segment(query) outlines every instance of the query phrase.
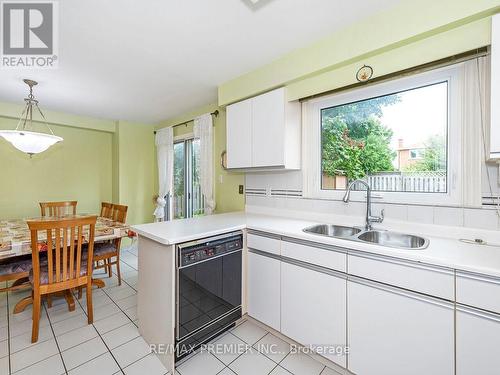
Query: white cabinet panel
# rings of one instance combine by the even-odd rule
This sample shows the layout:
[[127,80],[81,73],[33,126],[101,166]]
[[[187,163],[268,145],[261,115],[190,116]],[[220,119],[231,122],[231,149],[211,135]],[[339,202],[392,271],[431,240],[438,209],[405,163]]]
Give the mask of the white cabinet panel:
[[248,257],[247,294],[248,315],[279,331],[280,329],[280,261],[275,259],[249,252]]
[[312,246],[294,242],[282,241],[282,256],[302,261],[342,272],[346,272],[346,267],[347,257],[346,253],[339,252],[332,250]]
[[285,166],[284,153],[285,131],[285,94],[284,89],[280,89],[271,91],[253,98],[252,111],[252,141],[253,149],[252,153],[253,167]]
[[475,274],[457,271],[456,286],[456,298],[457,302],[482,309],[500,313],[500,279],[489,277]]
[[378,256],[362,255],[350,255],[348,257],[348,274],[396,286],[402,288],[450,300],[454,300],[455,286],[454,274],[453,270],[444,268],[418,264],[390,258],[383,258]]
[[[346,341],[346,279],[284,262],[282,262],[281,277],[281,333],[304,345],[320,345],[323,353],[345,345]],[[323,354],[329,359],[344,367],[346,363],[345,355],[337,355],[333,353]]]
[[381,287],[380,284],[349,279],[347,296],[348,306],[348,322],[349,370],[358,375],[454,375],[454,307],[452,303],[446,303],[436,299],[403,291],[395,288]]
[[270,253],[277,255],[280,255],[281,251],[281,239],[271,238],[266,236],[262,236],[257,234],[248,233],[247,238],[247,248],[254,249]]
[[457,375],[497,375],[500,370],[500,316],[488,313],[462,306],[457,306],[456,323],[456,341]]
[[252,166],[252,145],[251,141],[252,133],[252,104],[251,100],[247,100],[233,104],[227,107],[226,117],[227,125],[227,168],[243,168]]

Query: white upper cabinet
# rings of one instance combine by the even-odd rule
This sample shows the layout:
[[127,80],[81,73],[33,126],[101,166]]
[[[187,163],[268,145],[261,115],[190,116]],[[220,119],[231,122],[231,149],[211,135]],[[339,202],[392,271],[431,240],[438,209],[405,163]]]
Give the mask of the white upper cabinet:
[[490,159],[500,159],[500,106],[496,104],[500,102],[500,14],[492,16],[491,65],[491,106],[490,104],[491,111],[490,122],[491,126],[490,135]]
[[228,106],[227,111],[227,160],[228,168],[235,169],[246,169],[250,168],[282,170],[289,169],[300,169],[301,156],[300,141],[301,136],[300,117],[300,102],[287,102],[284,87],[266,93]]
[[[227,119],[227,154],[232,156],[227,158],[227,168],[248,168],[252,166],[252,144],[250,140],[252,136],[252,127],[251,123],[252,115],[252,101],[246,100],[227,107],[226,117]],[[228,124],[234,124],[231,126]]]
[[259,167],[278,166],[285,165],[284,145],[285,137],[285,93],[283,89],[279,89],[263,94],[252,99],[252,143],[253,147],[252,154],[253,167]]

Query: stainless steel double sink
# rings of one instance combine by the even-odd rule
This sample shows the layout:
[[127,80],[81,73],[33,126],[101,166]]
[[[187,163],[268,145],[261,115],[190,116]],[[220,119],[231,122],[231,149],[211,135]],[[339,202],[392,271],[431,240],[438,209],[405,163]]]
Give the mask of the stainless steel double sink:
[[303,229],[304,232],[324,236],[349,240],[366,243],[376,244],[382,246],[394,248],[404,249],[419,250],[427,248],[429,244],[429,240],[419,236],[383,230],[362,230],[361,228],[326,224],[319,224]]

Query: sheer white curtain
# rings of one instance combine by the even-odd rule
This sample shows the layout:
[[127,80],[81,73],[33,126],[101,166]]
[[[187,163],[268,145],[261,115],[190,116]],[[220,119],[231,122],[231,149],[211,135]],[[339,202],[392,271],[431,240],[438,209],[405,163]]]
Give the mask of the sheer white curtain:
[[[157,131],[155,141],[157,149],[158,173],[159,187],[158,192],[158,196],[154,213],[157,222],[165,219],[165,207],[167,203],[165,195],[170,202],[173,188],[173,149],[174,145],[173,140],[173,127],[169,127]],[[167,217],[172,218],[171,211],[171,204],[169,205],[170,213]]]
[[482,188],[481,184],[482,178],[482,169],[485,165],[484,150],[484,143],[489,141],[483,138],[483,134],[487,134],[489,119],[487,108],[489,107],[490,56],[480,57],[464,62],[461,68],[462,111],[463,135],[462,148],[463,152],[462,156],[463,164],[462,176],[463,184],[463,204],[467,207],[480,207],[482,202]]
[[204,196],[204,212],[208,215],[212,214],[215,207],[215,203],[213,190],[213,123],[211,114],[205,114],[194,119],[194,127],[193,129],[195,138],[200,140],[200,184],[203,196]]

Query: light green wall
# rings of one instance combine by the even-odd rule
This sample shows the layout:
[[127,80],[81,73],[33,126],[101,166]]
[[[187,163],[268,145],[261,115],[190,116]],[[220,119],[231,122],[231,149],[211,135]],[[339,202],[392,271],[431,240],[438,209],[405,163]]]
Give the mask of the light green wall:
[[[157,128],[178,124],[192,119],[204,113],[210,113],[219,109],[219,116],[214,119],[214,180],[216,204],[216,213],[236,211],[244,209],[245,200],[243,195],[238,193],[238,185],[244,185],[244,174],[240,173],[224,171],[220,164],[220,155],[226,148],[226,116],[225,109],[219,107],[215,104],[210,104],[179,116],[168,120],[162,121]],[[187,126],[181,126],[174,128],[174,136],[192,133],[193,129],[193,123],[191,120]]]
[[[0,186],[0,219],[11,218],[19,218],[39,215],[38,201],[78,200],[77,210],[81,213],[99,213],[101,201],[111,201],[129,206],[128,224],[151,222],[153,209],[152,199],[155,183],[155,166],[153,125],[139,124],[99,119],[51,111],[44,111],[55,134],[63,137],[64,141],[31,158],[17,150],[2,138],[0,138],[0,168],[2,175]],[[14,104],[0,103],[0,129],[14,129],[18,121],[14,117],[20,115],[22,107]],[[36,130],[45,131],[43,124],[35,123]]]
[[356,83],[355,74],[363,63],[374,67],[374,78],[400,71],[434,61],[489,45],[491,41],[490,29],[491,25],[490,17],[470,23],[453,30],[447,31],[420,41],[384,52],[373,56],[367,57],[360,61],[330,70],[286,85],[288,100],[294,100],[350,85]]
[[154,126],[121,121],[117,123],[117,127],[114,153],[116,157],[116,169],[118,184],[114,192],[116,202],[129,206],[127,221],[132,224],[144,223],[153,221],[153,197],[155,189],[155,169],[156,163],[154,141]]
[[[64,141],[53,146],[43,153],[30,157],[14,148],[11,144],[0,138],[0,168],[2,177],[0,184],[0,218],[17,218],[40,215],[39,202],[57,200],[78,200],[78,211],[84,213],[96,213],[100,207],[100,201],[111,201],[112,181],[111,173],[112,167],[112,133],[87,129],[56,125],[51,125],[55,134],[63,137]],[[0,129],[14,129],[18,121],[0,116]]]
[[307,47],[293,51],[271,63],[220,85],[218,91],[219,97],[218,104],[222,106],[282,85],[290,88],[288,95],[290,100],[355,83],[355,72],[363,63],[369,63],[373,66],[376,76],[399,70],[404,67],[413,66],[489,44],[490,38],[489,24],[491,15],[500,11],[500,0],[420,0],[418,1],[404,1],[387,11],[379,13],[339,31]]

